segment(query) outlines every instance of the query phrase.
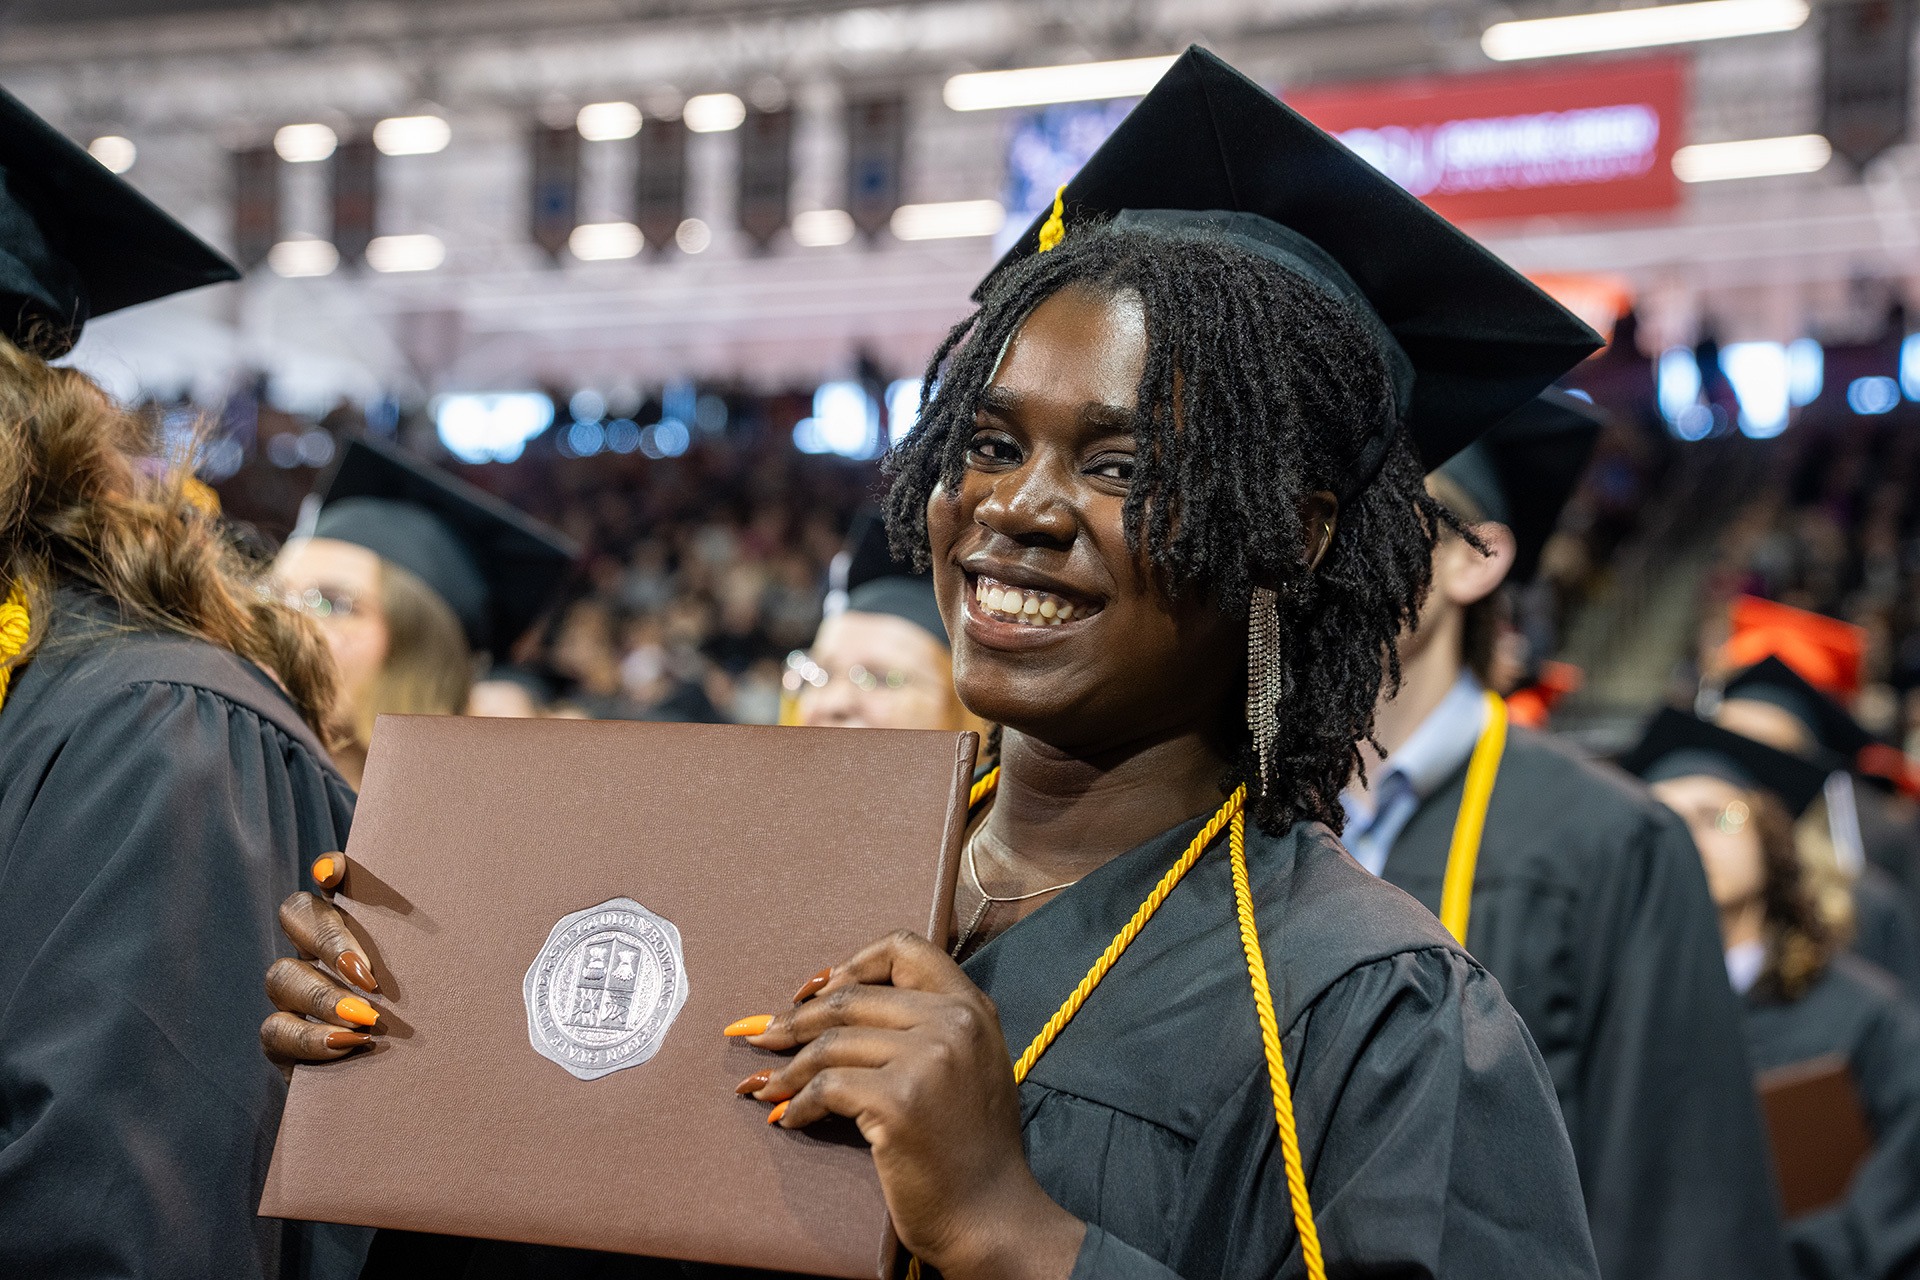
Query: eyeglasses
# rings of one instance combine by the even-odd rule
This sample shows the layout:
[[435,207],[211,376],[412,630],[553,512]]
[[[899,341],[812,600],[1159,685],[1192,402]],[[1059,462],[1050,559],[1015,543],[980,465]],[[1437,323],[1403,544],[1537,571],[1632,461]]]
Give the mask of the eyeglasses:
[[263,585],[260,592],[266,598],[277,599],[286,606],[321,620],[351,616],[357,611],[359,601],[355,595],[342,589],[327,587],[309,587],[303,590],[279,590]]
[[1713,826],[1723,834],[1735,834],[1745,829],[1751,819],[1751,811],[1745,802],[1735,799],[1722,808],[1713,818]]
[[862,692],[897,691],[912,685],[914,679],[909,673],[894,669],[875,671],[860,664],[850,665],[843,675],[816,664],[805,651],[795,650],[788,656],[782,680],[783,686],[789,694],[798,695],[810,689],[823,690],[837,679],[844,679]]

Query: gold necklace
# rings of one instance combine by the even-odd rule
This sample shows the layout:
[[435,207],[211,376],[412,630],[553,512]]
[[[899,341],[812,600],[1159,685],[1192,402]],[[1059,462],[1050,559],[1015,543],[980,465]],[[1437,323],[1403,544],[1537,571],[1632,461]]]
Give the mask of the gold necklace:
[[979,834],[977,830],[966,842],[964,857],[966,869],[980,899],[980,903],[960,933],[950,953],[956,959],[974,935],[992,905],[1018,903],[1066,889],[1077,883],[1078,878],[1019,895],[998,896],[987,893],[978,874],[974,851]]

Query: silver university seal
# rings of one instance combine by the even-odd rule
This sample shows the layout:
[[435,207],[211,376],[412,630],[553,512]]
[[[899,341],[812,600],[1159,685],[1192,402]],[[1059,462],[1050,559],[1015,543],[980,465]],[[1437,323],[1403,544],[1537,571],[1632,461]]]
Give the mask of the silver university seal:
[[687,1000],[688,986],[680,935],[674,924],[624,896],[566,916],[557,923],[526,974],[523,989],[532,1048],[582,1080],[593,1079],[648,1061],[658,1051],[672,1022]]

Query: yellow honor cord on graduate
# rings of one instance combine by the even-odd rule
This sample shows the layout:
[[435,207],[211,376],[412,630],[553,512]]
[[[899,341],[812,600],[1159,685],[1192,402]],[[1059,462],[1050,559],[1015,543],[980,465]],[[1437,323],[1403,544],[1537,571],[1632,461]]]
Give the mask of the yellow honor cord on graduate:
[[1050,215],[1041,228],[1038,239],[1038,251],[1044,253],[1056,247],[1063,240],[1065,231],[1064,218],[1064,198],[1065,184],[1061,184],[1057,189]]
[[1478,857],[1491,796],[1506,743],[1508,720],[1507,707],[1497,693],[1485,692],[1486,719],[1468,763],[1463,795],[1452,836],[1438,914],[1442,925],[1465,947]]
[[[1310,1204],[1277,1021],[1255,919],[1244,849],[1244,810],[1247,788],[1238,786],[1202,828],[1014,1063],[1014,1080],[1020,1084],[1163,903],[1223,829],[1230,828],[1230,853],[1237,913],[1271,1085],[1289,1196],[1309,1280],[1325,1280],[1325,1270]],[[996,766],[972,786],[970,807],[994,792],[1000,772]],[[921,1280],[921,1268],[917,1257],[909,1262],[908,1280]]]
[[[0,603],[0,662],[9,662],[25,649],[30,633],[30,616],[25,589],[16,581],[11,586],[4,603]],[[13,672],[12,665],[0,666],[0,707],[4,706]]]

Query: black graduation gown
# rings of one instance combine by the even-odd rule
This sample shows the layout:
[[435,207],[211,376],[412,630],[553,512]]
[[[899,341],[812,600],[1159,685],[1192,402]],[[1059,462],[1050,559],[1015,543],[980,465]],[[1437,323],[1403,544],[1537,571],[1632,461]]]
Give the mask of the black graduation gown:
[[1766,1070],[1837,1052],[1846,1057],[1876,1143],[1841,1204],[1789,1222],[1788,1235],[1796,1272],[1806,1280],[1883,1280],[1920,1275],[1920,1011],[1901,997],[1895,983],[1885,974],[1851,956],[1841,955],[1801,998],[1788,1003],[1755,991],[1747,997],[1745,1025],[1756,1069]]
[[1870,862],[1864,866],[1852,889],[1855,912],[1854,934],[1849,950],[1893,976],[1909,999],[1920,999],[1920,925],[1901,886],[1880,865]]
[[[1785,1275],[1784,1247],[1764,1134],[1742,1039],[1738,1003],[1727,982],[1718,925],[1699,857],[1681,820],[1622,775],[1586,761],[1541,735],[1513,727],[1494,787],[1478,861],[1467,942],[1472,954],[1493,973],[1534,1036],[1552,1076],[1579,1166],[1601,1273],[1611,1280],[1754,1280]],[[1451,838],[1464,787],[1465,764],[1417,810],[1391,849],[1384,876],[1437,912]]]
[[1916,806],[1905,798],[1883,792],[1877,785],[1856,775],[1853,779],[1855,805],[1864,855],[1867,861],[1883,870],[1901,889],[1916,916],[1920,916],[1920,826],[1916,826]]
[[[1409,898],[1365,873],[1322,828],[1302,826],[1278,839],[1248,829],[1250,873],[1293,1094],[1301,1149],[1323,1250],[1332,1275],[1552,1280],[1596,1275],[1573,1162],[1542,1061],[1496,983]],[[1222,839],[1192,870],[1020,1087],[1026,1155],[1041,1187],[1090,1226],[1073,1280],[1247,1280],[1304,1276]],[[1106,864],[971,956],[965,970],[996,1002],[1009,1045],[1017,1052],[1031,1040],[1202,824],[1195,819]],[[391,1275],[629,1277],[715,1274],[711,1269],[583,1256],[562,1264],[551,1252],[480,1245],[469,1261],[448,1270],[390,1268]]]
[[[343,846],[354,798],[279,688],[255,666],[206,643],[115,627],[105,601],[61,590],[44,647],[17,676],[0,714],[0,1276],[250,1280],[282,1274],[282,1227],[254,1215],[286,1088],[259,1048],[257,1026],[271,1011],[262,974],[287,949],[275,917],[279,901],[302,884],[314,856]],[[326,1233],[301,1233],[298,1248],[326,1249]]]

